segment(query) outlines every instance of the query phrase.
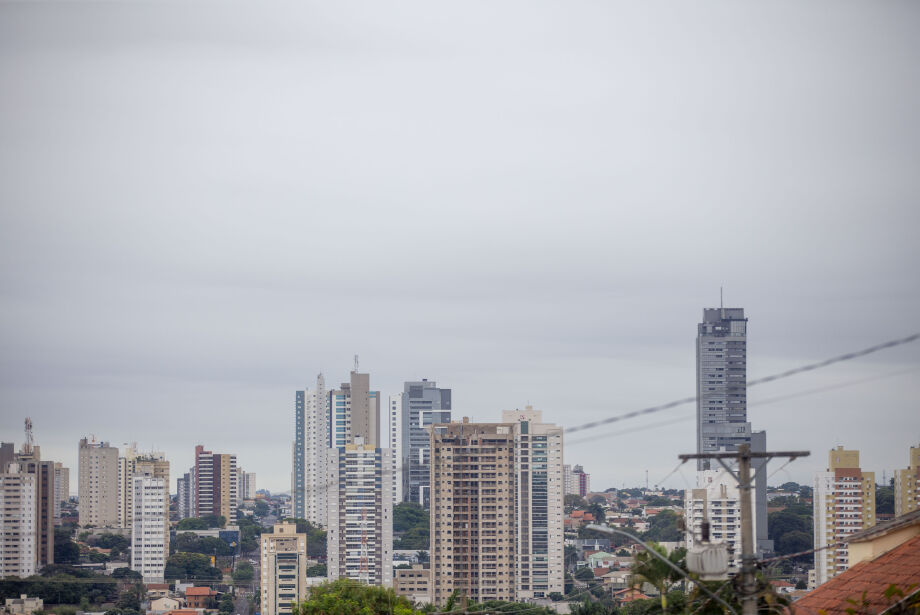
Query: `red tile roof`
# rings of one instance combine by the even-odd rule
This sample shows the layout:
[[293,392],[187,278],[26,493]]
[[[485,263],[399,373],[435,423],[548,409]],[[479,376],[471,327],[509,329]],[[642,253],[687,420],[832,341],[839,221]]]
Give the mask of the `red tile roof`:
[[[790,611],[796,615],[819,615],[819,609],[822,615],[847,615],[847,609],[870,615],[880,614],[896,602],[899,598],[888,599],[884,595],[889,586],[895,585],[907,594],[917,591],[920,586],[920,536],[916,536],[873,560],[860,562],[848,570],[834,577],[793,604]],[[866,607],[858,606],[865,592]],[[856,601],[857,605],[847,602],[848,598]]]
[[186,589],[186,596],[210,596],[215,595],[218,593],[209,587],[190,587]]

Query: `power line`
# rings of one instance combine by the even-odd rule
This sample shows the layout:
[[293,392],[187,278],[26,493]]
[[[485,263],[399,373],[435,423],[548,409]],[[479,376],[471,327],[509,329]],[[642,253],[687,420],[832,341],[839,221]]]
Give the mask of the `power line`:
[[[886,349],[920,340],[920,332],[906,337],[876,345],[856,351],[847,353],[764,377],[748,381],[746,385],[748,388],[786,378],[805,372],[811,371],[837,363],[854,359]],[[571,433],[586,430],[594,429],[600,426],[643,415],[650,414],[687,404],[695,402],[698,397],[692,396],[618,415],[572,427],[566,428],[566,432]]]

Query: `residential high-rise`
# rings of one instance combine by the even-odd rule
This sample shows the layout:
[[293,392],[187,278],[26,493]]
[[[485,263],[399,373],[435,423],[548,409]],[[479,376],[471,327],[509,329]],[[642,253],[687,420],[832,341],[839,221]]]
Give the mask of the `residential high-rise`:
[[366,446],[378,447],[380,422],[380,391],[370,391],[369,386],[369,374],[352,371],[350,375],[350,382],[341,384],[340,389],[329,391],[329,413],[330,447],[339,448],[354,442],[356,438],[361,438]]
[[263,532],[261,536],[261,615],[286,615],[292,613],[292,604],[307,599],[307,590],[306,571],[308,567],[307,552],[307,536],[297,532],[295,523],[286,522],[274,524],[273,533]]
[[[740,569],[742,552],[741,545],[741,535],[740,490],[736,479],[723,469],[697,471],[697,488],[688,490],[685,496],[686,539],[688,548],[693,546],[701,536],[702,523],[708,520],[710,524],[710,542],[727,544],[731,572],[736,572]],[[752,507],[752,512],[756,526],[756,509]]]
[[[389,444],[394,451],[394,464],[401,466],[398,479],[402,484],[401,492],[402,500],[414,502],[428,508],[430,497],[429,489],[430,459],[430,436],[429,431],[432,425],[451,422],[451,390],[437,387],[436,382],[423,379],[419,381],[405,382],[402,394],[390,398],[391,435]],[[397,416],[393,416],[395,403],[399,404]]]
[[119,502],[118,493],[118,448],[110,446],[107,442],[99,442],[82,438],[79,444],[79,462],[78,507],[79,521],[82,526],[92,525],[96,527],[117,527],[119,522],[118,509]]
[[899,469],[895,471],[894,482],[895,516],[900,516],[920,508],[920,445],[909,448],[909,461],[907,469]]
[[[739,444],[749,444],[753,452],[766,452],[766,432],[754,432],[747,416],[746,392],[747,324],[743,308],[720,308],[704,308],[702,322],[697,325],[696,355],[697,359],[696,387],[697,399],[697,454],[736,450]],[[751,463],[755,478],[755,508],[758,521],[755,530],[758,553],[773,551],[772,541],[768,540],[767,515],[767,482],[766,459],[756,459]],[[697,470],[708,470],[714,467],[710,460],[702,459],[698,461]]]
[[581,465],[572,466],[566,463],[563,468],[564,482],[564,491],[565,495],[578,495],[584,498],[590,491],[590,475],[586,473]]
[[392,586],[393,517],[391,455],[391,450],[364,444],[361,437],[356,437],[354,443],[330,451],[326,479],[334,488],[328,500],[327,553],[327,575],[329,579],[348,578],[372,585]]
[[8,461],[0,471],[0,511],[4,511],[0,516],[0,578],[15,576],[23,578],[36,574],[38,570],[38,520],[39,516],[38,487],[39,478],[34,474],[23,471],[18,462]]
[[238,496],[237,460],[235,455],[213,453],[204,449],[201,444],[195,447],[194,486],[194,517],[202,517],[210,515],[223,516],[229,524],[235,523],[237,518]]
[[404,483],[406,479],[406,470],[402,456],[404,436],[402,423],[403,393],[398,393],[389,396],[388,413],[388,426],[386,443],[392,452],[391,459],[391,471],[394,477],[393,484],[393,502],[397,504],[404,501]]
[[180,520],[193,516],[194,502],[194,488],[192,478],[194,474],[194,467],[190,471],[177,478],[177,515]]
[[[820,585],[835,575],[848,569],[848,549],[845,540],[850,534],[875,525],[875,472],[864,472],[860,467],[858,450],[845,450],[841,445],[829,452],[828,467],[826,471],[816,473],[813,495],[814,521],[815,571],[816,584]],[[825,548],[836,543],[842,543],[835,547]]]
[[[292,480],[292,509],[295,517],[305,519],[316,525],[326,527],[328,486],[323,481],[326,471],[328,450],[331,445],[329,423],[329,398],[326,391],[323,374],[318,374],[314,388],[295,392],[295,439],[293,445]],[[343,434],[345,430],[345,416],[340,419]],[[344,409],[345,399],[340,401]]]
[[54,506],[54,521],[55,525],[61,525],[61,504],[69,501],[70,486],[69,477],[69,469],[58,462],[54,462],[54,497],[55,501]]
[[515,599],[519,601],[548,597],[553,592],[564,593],[564,579],[563,430],[559,426],[542,423],[542,412],[533,410],[529,405],[524,410],[504,411],[501,420],[514,426],[515,495],[515,516],[516,577]]
[[169,516],[168,512],[169,502],[168,486],[170,478],[156,477],[142,469],[132,475],[131,518],[132,528],[131,569],[141,574],[145,582],[162,582],[164,578],[165,563],[169,553]]
[[456,589],[472,600],[522,600],[545,597],[563,588],[563,456],[561,428],[543,422],[540,414],[529,407],[522,411],[504,412],[502,423],[470,423],[465,417],[463,422],[434,425],[431,436],[431,590],[433,603],[441,606]]
[[240,472],[240,476],[239,487],[240,491],[239,496],[240,501],[247,500],[252,500],[256,498],[256,493],[257,489],[256,484],[256,473],[250,472]]
[[[133,514],[135,507],[133,502],[134,488],[134,477],[139,476],[149,476],[164,479],[168,486],[170,479],[170,464],[165,458],[165,454],[161,452],[138,453],[134,444],[126,448],[124,455],[118,458],[118,510],[119,526],[123,528],[133,528]],[[168,501],[165,505],[166,516],[168,520]]]
[[477,601],[496,600],[513,601],[515,596],[515,557],[516,547],[515,524],[515,436],[513,426],[508,423],[470,423],[465,416],[462,422],[434,426],[431,436],[431,456],[430,563],[432,573],[431,588],[432,604],[443,605],[455,590],[461,592],[466,598]]

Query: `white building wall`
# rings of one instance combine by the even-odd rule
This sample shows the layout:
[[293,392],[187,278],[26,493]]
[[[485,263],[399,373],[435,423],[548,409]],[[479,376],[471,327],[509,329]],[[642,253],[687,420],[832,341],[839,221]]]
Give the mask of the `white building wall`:
[[167,500],[168,480],[146,476],[135,476],[132,481],[132,554],[131,569],[140,573],[146,582],[163,582],[167,547],[165,508]]
[[393,494],[392,498],[394,503],[399,503],[403,501],[404,493],[404,462],[402,418],[402,407],[403,393],[388,396],[388,416],[386,442],[391,451],[391,470],[393,478]]
[[813,500],[814,548],[815,580],[816,586],[825,583],[831,575],[828,570],[833,568],[833,551],[825,548],[833,539],[834,530],[831,516],[828,512],[828,507],[833,507],[833,496],[835,476],[833,472],[822,471],[815,474],[815,481],[813,487]]
[[[736,568],[740,568],[742,555],[741,538],[740,490],[735,478],[723,469],[697,471],[697,489],[689,490],[685,496],[685,518],[687,522],[687,546],[692,547],[700,536],[704,517],[710,521],[710,542],[727,544],[729,552],[730,564]],[[754,506],[752,489],[751,494],[751,504],[752,524],[756,525],[756,511]]]
[[[324,527],[328,524],[327,518],[328,496],[330,488],[325,479],[327,470],[330,432],[328,412],[328,399],[323,377],[321,373],[317,378],[315,390],[305,390],[304,425],[304,509],[305,518],[312,523]],[[255,487],[253,479],[252,492],[255,497]]]
[[38,478],[37,474],[19,473],[19,465],[13,462],[6,473],[0,474],[0,538],[0,578],[10,576],[26,577],[36,574],[36,565],[38,557]]

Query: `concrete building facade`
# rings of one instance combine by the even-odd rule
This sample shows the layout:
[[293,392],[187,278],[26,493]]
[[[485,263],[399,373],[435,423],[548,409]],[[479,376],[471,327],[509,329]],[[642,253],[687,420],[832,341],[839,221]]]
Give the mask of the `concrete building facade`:
[[[727,544],[731,572],[736,572],[740,569],[742,552],[741,543],[741,499],[739,486],[735,478],[723,469],[697,471],[696,487],[685,494],[686,543],[689,549],[700,539],[703,521],[709,520],[710,525],[710,542]],[[757,513],[752,500],[751,505],[755,526]]]
[[563,431],[561,427],[543,423],[541,412],[528,406],[523,410],[503,411],[502,422],[514,425],[515,503],[515,600],[522,601],[545,597],[554,592],[564,593],[564,518]]
[[815,568],[816,585],[819,585],[849,568],[848,546],[844,543],[830,548],[825,547],[844,541],[851,534],[875,525],[875,472],[864,472],[860,467],[858,450],[847,450],[840,446],[829,452],[827,471],[816,473],[813,494],[814,524]]
[[17,462],[7,462],[6,467],[0,470],[0,545],[0,578],[11,576],[26,577],[35,574],[38,570],[38,511],[39,507],[38,490],[38,476],[22,470]]
[[195,447],[194,486],[194,517],[201,517],[212,515],[223,516],[230,523],[235,523],[237,519],[238,495],[237,459],[235,455],[227,454],[215,454],[200,445]]
[[81,526],[92,525],[96,527],[119,527],[118,504],[118,448],[110,446],[108,442],[98,442],[82,438],[79,443],[78,495],[79,499],[78,506],[79,522]]
[[261,615],[286,615],[292,613],[292,603],[307,599],[307,578],[306,571],[308,567],[307,550],[307,536],[296,532],[296,523],[279,523],[274,525],[272,534],[266,532],[261,535],[260,563],[261,575]]
[[516,587],[515,572],[515,437],[513,425],[509,423],[471,423],[464,417],[463,422],[435,425],[431,435],[431,490],[430,529],[431,593],[433,605],[443,605],[454,591],[462,592],[468,599],[480,602],[488,600],[514,600]]
[[158,477],[151,474],[135,474],[132,478],[132,489],[131,504],[133,508],[131,516],[132,530],[131,537],[131,569],[141,574],[145,582],[162,582],[164,578],[165,563],[169,553],[169,496],[168,492],[169,478]]
[[360,437],[366,446],[377,447],[380,439],[380,391],[371,391],[369,387],[369,374],[352,371],[350,375],[350,382],[341,384],[340,388],[329,393],[329,417],[330,447],[336,449],[355,442]]
[[61,525],[61,504],[69,501],[70,493],[70,480],[69,469],[58,462],[54,462],[54,525]]
[[354,443],[330,451],[327,475],[327,480],[335,490],[329,497],[327,540],[327,567],[329,579],[348,578],[372,585],[392,586],[393,517],[391,451],[364,444],[359,436]]
[[[316,379],[315,388],[295,392],[295,435],[292,454],[292,509],[295,517],[302,518],[322,527],[327,525],[327,502],[329,487],[323,482],[327,469],[327,454],[331,444],[329,408],[330,398],[326,391],[323,374],[319,374]],[[345,417],[339,420],[343,422],[343,434]],[[344,408],[345,402],[344,398],[341,403]]]
[[920,509],[920,445],[909,448],[909,460],[908,467],[904,469],[895,470],[894,481],[895,516],[898,517],[913,511]]
[[426,508],[430,506],[430,427],[435,424],[451,422],[451,389],[439,388],[436,382],[423,379],[419,381],[405,382],[403,391],[399,398],[400,403],[398,440],[393,457],[398,457],[401,470],[402,500],[419,504]]

